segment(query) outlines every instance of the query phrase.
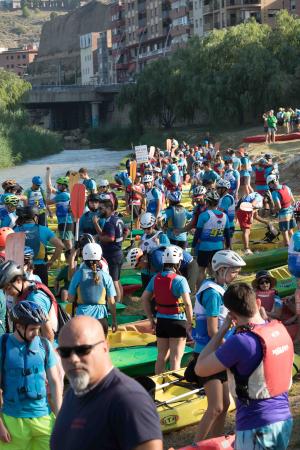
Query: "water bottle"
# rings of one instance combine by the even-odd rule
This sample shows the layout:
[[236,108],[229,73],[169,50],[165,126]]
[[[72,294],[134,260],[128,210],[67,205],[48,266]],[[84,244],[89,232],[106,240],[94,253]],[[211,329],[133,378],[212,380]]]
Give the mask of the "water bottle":
[[291,239],[288,251],[288,268],[291,274],[297,278],[300,278],[300,231],[296,231],[298,232],[295,232]]
[[298,279],[297,282],[297,288],[295,292],[295,300],[296,314],[299,315],[300,315],[300,279]]

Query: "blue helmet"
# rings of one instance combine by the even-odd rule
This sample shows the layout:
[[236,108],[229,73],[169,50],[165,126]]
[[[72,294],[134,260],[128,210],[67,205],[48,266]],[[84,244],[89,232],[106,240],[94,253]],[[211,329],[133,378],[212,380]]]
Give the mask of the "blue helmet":
[[32,183],[36,185],[37,186],[41,186],[43,182],[41,177],[39,176],[34,176],[32,179]]
[[48,318],[41,307],[35,303],[30,301],[21,301],[15,305],[11,311],[11,318],[14,323],[19,323],[23,325],[41,325],[47,322]]
[[178,168],[176,164],[169,164],[167,168],[168,173],[170,173],[178,170]]
[[173,202],[178,203],[181,201],[182,195],[181,191],[180,191],[176,190],[178,191],[169,192],[167,196],[168,199]]

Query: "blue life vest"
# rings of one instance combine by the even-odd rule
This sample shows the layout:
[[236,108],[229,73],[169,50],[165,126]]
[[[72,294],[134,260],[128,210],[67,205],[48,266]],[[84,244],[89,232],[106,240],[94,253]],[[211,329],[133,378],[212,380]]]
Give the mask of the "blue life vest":
[[180,205],[175,205],[177,206],[170,206],[167,208],[172,210],[172,215],[168,221],[168,227],[171,228],[184,228],[184,227],[186,223],[186,211],[184,207]]
[[[19,347],[11,345],[11,341],[8,341],[8,333],[2,337],[2,376],[3,378],[2,383],[4,394],[4,403],[13,405],[16,409],[20,404],[20,411],[22,408],[22,402],[29,399],[34,400],[39,400],[47,396],[46,385],[46,367],[49,351],[49,343],[43,338],[35,337],[28,347],[25,355],[21,352]],[[46,356],[41,355],[41,345],[45,348]]]
[[229,222],[233,222],[235,218],[235,201],[232,195],[231,195],[227,193],[219,200],[219,203],[218,205],[220,208],[222,204],[222,200],[227,197],[230,199],[231,203],[227,211],[223,211],[227,214],[229,221]]
[[41,187],[37,190],[32,190],[31,188],[26,191],[26,194],[28,198],[28,206],[32,207],[36,207],[40,209],[40,210],[44,210],[46,209],[45,200],[44,201],[45,197],[44,192]]
[[225,171],[223,176],[224,180],[226,180],[230,182],[230,187],[231,191],[234,191],[236,189],[237,185],[237,181],[235,177],[234,178],[234,174],[233,170],[229,170]]
[[56,214],[57,218],[63,218],[67,216],[69,212],[69,203],[70,205],[69,199],[68,201],[64,201],[58,202],[56,204]]
[[153,192],[158,190],[155,188],[149,189],[151,190],[146,191],[147,212],[149,212],[155,215],[156,213],[158,199],[154,197]]
[[102,305],[106,305],[106,291],[105,287],[103,283],[102,273],[100,269],[97,269],[97,275],[99,278],[99,284],[96,283],[94,279],[94,273],[91,269],[86,266],[84,266],[79,269],[82,275],[81,280],[77,289],[77,293],[78,299],[77,304],[95,305],[99,304]]

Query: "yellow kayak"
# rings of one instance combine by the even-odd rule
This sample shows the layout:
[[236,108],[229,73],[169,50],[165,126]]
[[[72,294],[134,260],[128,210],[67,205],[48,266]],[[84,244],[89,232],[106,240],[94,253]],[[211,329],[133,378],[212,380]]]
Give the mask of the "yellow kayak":
[[115,333],[112,333],[112,331],[109,331],[108,340],[110,348],[116,348],[131,347],[148,345],[156,342],[156,336],[152,334],[146,333],[141,333],[137,331],[125,331],[119,330]]

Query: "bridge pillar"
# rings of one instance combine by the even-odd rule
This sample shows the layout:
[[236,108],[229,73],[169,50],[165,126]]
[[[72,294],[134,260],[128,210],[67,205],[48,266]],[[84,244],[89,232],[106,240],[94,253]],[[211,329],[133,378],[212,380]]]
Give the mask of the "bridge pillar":
[[93,102],[91,104],[91,122],[92,128],[99,128],[99,103]]

